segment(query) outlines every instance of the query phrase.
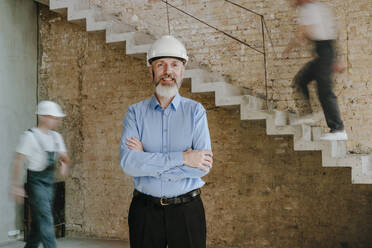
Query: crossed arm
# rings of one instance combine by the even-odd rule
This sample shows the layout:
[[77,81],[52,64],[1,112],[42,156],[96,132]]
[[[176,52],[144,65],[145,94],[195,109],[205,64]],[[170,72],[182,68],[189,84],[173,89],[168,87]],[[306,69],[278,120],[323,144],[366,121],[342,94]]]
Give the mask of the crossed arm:
[[124,120],[124,126],[120,150],[120,162],[124,172],[134,177],[147,176],[163,179],[178,180],[184,178],[199,178],[207,174],[212,166],[213,162],[213,155],[210,149],[210,140],[205,111],[198,115],[195,131],[198,135],[193,140],[193,145],[194,149],[189,149],[186,151],[181,152],[159,153],[152,153],[144,151],[142,144],[138,138],[139,134],[137,129],[134,112],[130,107]]
[[[198,168],[206,172],[208,172],[208,167],[211,168],[212,166],[213,160],[212,156],[213,156],[212,152],[208,150],[196,150],[188,149],[188,150],[182,153],[183,158],[184,162],[184,165],[189,166],[194,168]],[[126,145],[127,145],[129,149],[144,152],[143,146],[141,142],[135,137],[131,137],[126,140]]]

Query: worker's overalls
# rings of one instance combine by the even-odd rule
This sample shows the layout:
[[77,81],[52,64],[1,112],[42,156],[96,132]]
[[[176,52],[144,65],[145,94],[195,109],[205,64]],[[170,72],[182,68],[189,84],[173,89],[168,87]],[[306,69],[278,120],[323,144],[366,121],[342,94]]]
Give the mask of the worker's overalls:
[[[31,229],[25,248],[38,248],[41,241],[44,248],[56,248],[56,242],[54,228],[54,222],[52,214],[53,199],[54,195],[53,189],[55,165],[58,159],[58,153],[55,151],[46,151],[37,133],[31,131],[34,137],[40,146],[47,154],[47,167],[42,171],[35,171],[27,170],[27,190],[31,213]],[[54,142],[56,148],[56,143]]]

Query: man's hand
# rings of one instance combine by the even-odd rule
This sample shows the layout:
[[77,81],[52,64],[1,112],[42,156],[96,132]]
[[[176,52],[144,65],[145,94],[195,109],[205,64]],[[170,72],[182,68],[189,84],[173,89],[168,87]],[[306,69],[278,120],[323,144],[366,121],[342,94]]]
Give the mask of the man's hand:
[[12,185],[12,187],[11,192],[14,198],[16,203],[18,204],[22,204],[24,202],[24,198],[26,198],[28,197],[25,192],[24,188],[21,186],[16,185]]
[[69,169],[70,159],[67,154],[67,153],[62,152],[64,153],[59,153],[59,171],[62,177],[66,178],[68,175]]
[[208,170],[206,167],[212,168],[213,161],[212,156],[213,158],[213,154],[212,151],[206,150],[196,150],[188,149],[187,151],[183,152],[183,154],[184,164],[191,167],[198,168],[207,172]]
[[346,67],[344,65],[340,60],[337,60],[333,63],[332,68],[333,72],[339,73],[343,73],[344,72]]
[[66,153],[62,152],[64,153],[59,153],[59,160],[64,163],[68,165],[70,164],[70,159],[67,154],[68,153]]
[[69,169],[67,164],[61,161],[60,164],[59,171],[62,177],[66,178],[68,175],[68,173]]
[[22,204],[27,196],[25,192],[24,188],[20,182],[21,174],[21,168],[23,167],[25,159],[25,155],[24,155],[20,153],[16,153],[16,156],[13,163],[12,168],[13,166],[12,173],[12,177],[11,192],[10,192],[14,198],[16,203],[18,204]]
[[127,145],[129,149],[134,150],[136,150],[144,152],[143,146],[141,142],[135,137],[131,137],[126,140],[126,145]]

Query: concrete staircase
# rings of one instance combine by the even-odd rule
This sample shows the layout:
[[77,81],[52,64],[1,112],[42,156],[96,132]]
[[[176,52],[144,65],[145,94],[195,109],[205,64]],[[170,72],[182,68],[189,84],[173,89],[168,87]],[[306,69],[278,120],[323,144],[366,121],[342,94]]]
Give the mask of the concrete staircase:
[[[313,127],[306,125],[290,125],[290,120],[292,116],[286,112],[267,110],[265,100],[248,94],[242,89],[227,83],[224,78],[201,69],[191,69],[186,71],[186,78],[191,78],[192,84],[192,92],[196,93],[203,92],[215,92],[215,103],[217,106],[236,105],[240,105],[241,117],[242,120],[266,120],[266,133],[269,135],[293,135],[294,143],[294,150],[299,151],[321,151],[322,155],[322,165],[326,167],[351,167],[351,182],[355,184],[368,184],[372,183],[372,159],[371,155],[355,154],[348,154],[345,141],[320,141],[321,131],[321,127]],[[106,31],[106,40],[108,43],[119,42],[126,42],[126,54],[142,58],[144,57],[154,39],[151,35],[137,32],[132,26],[116,22],[112,16],[103,14],[101,9],[97,8],[90,8],[87,0],[35,0],[35,1],[49,6],[50,10],[66,15],[68,20],[75,23],[85,23],[87,31]]]

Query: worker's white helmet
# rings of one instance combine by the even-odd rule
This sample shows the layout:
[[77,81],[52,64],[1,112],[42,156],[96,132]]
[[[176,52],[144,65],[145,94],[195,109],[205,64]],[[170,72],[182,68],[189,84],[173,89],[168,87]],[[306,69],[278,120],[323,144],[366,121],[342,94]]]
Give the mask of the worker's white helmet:
[[178,40],[175,37],[168,35],[165,36],[162,36],[161,38],[154,42],[147,54],[147,65],[150,66],[152,61],[153,61],[159,58],[166,57],[172,57],[177,58],[183,60],[185,66],[188,60],[187,52],[183,44]]
[[60,107],[57,103],[50,101],[42,101],[38,104],[36,114],[39,115],[47,115],[57,117],[64,117],[66,116],[62,111]]

